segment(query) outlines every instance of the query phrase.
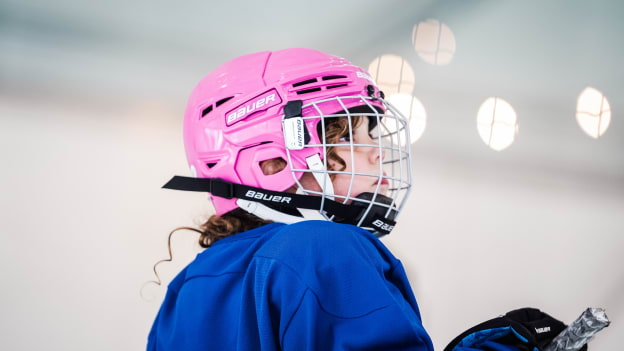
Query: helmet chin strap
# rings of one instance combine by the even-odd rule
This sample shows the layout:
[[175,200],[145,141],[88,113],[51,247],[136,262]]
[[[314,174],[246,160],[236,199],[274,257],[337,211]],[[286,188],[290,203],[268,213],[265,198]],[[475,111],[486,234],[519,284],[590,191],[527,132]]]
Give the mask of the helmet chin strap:
[[[284,213],[269,207],[261,203],[238,198],[236,202],[238,206],[247,212],[257,216],[266,220],[270,220],[283,223],[290,224],[306,220],[330,220],[318,210],[298,208],[296,209],[303,215],[300,217]],[[334,190],[332,182],[327,172],[324,172],[325,168],[324,164],[321,160],[319,154],[315,154],[306,158],[308,167],[322,190],[328,199],[334,200]],[[305,195],[303,189],[299,187],[296,193],[301,195]]]
[[259,217],[279,222],[293,223],[305,220],[324,220],[355,225],[367,230],[379,237],[391,233],[396,223],[395,218],[399,211],[394,203],[394,199],[381,194],[368,192],[361,193],[352,199],[359,200],[349,205],[329,199],[325,196],[312,196],[301,187],[294,193],[275,191],[234,183],[218,178],[200,178],[175,176],[162,187],[170,189],[210,193],[214,196],[230,199],[235,198],[239,207]]
[[320,158],[319,154],[314,154],[314,155],[307,157],[306,160],[309,169],[313,171],[312,174],[316,180],[326,197],[334,201],[334,191],[333,184],[326,170],[323,162]]
[[289,224],[307,220],[327,220],[319,211],[299,208],[298,211],[303,215],[300,217],[287,214],[271,208],[261,203],[238,198],[236,202],[239,207],[249,213],[266,220]]

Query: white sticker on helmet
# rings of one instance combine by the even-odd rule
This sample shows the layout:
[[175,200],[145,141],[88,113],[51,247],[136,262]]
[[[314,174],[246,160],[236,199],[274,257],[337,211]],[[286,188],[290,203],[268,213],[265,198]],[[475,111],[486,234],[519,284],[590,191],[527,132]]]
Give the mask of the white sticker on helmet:
[[294,117],[292,118],[288,118],[283,121],[284,135],[286,147],[291,150],[300,150],[304,148],[305,140],[305,127],[304,123],[303,118],[299,117]]
[[362,72],[358,72],[360,71],[356,72],[357,77],[366,79],[370,81],[375,85],[377,85],[372,77]]

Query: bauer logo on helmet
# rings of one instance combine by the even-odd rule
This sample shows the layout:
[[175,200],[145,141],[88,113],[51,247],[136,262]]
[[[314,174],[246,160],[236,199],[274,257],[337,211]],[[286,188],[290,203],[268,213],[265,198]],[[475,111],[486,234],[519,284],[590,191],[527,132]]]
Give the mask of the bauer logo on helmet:
[[263,111],[273,106],[280,104],[281,100],[275,89],[269,91],[240,105],[226,114],[226,125],[229,126],[240,121],[257,112]]

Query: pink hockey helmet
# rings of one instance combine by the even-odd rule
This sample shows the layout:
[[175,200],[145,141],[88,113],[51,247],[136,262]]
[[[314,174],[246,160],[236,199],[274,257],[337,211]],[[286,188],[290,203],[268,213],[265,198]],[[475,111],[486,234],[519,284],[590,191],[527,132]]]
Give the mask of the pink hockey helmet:
[[[376,116],[376,122],[387,110],[391,110],[396,121],[394,130],[385,129],[392,142],[396,142],[396,135],[403,133],[403,145],[390,147],[393,152],[398,150],[398,159],[391,163],[404,161],[399,178],[393,174],[389,179],[396,184],[393,194],[403,192],[403,202],[410,187],[411,177],[409,166],[409,138],[404,118],[385,100],[368,73],[344,59],[311,49],[288,49],[272,52],[260,52],[239,57],[222,65],[203,78],[192,92],[188,102],[184,120],[184,141],[187,159],[193,177],[219,179],[228,182],[281,193],[296,184],[304,172],[310,167],[309,157],[315,155],[324,160],[325,150],[323,136],[319,135],[317,125],[322,119],[305,116],[333,116],[360,107],[368,107],[369,116]],[[210,197],[218,216],[239,207],[238,198],[229,196],[216,196],[212,192]],[[280,157],[288,162],[287,168],[275,174],[265,175],[260,166],[260,162]],[[298,120],[304,124],[305,135],[301,133],[285,137],[284,128],[284,118],[293,117],[304,117]],[[396,216],[397,196],[385,207]],[[288,116],[288,103],[297,101],[294,114]],[[288,143],[301,144],[294,147]],[[291,140],[298,137],[305,140]]]

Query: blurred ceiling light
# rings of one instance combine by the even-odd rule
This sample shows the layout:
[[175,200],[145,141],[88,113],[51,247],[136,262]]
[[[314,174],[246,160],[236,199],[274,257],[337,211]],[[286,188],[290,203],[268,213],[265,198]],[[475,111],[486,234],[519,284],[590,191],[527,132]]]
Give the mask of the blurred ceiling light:
[[[413,144],[422,136],[426,126],[426,112],[424,107],[418,99],[409,94],[400,93],[392,95],[388,98],[388,102],[398,109],[401,114],[408,119],[409,123],[410,143]],[[405,140],[401,140],[401,145],[405,145]],[[395,131],[397,126],[389,126],[390,128],[394,128]],[[396,136],[393,141],[398,143]],[[391,124],[395,124],[393,119]]]
[[427,19],[414,26],[412,34],[412,43],[420,58],[427,63],[434,65],[445,65],[451,62],[456,50],[456,44],[454,34],[447,25],[435,19]]
[[384,92],[386,96],[390,96],[394,94],[401,93],[412,94],[414,87],[415,77],[413,69],[405,59],[399,56],[388,54],[376,58],[371,62],[368,68],[369,73],[371,74],[380,90]]
[[490,97],[482,104],[478,112],[477,119],[477,129],[482,140],[493,150],[500,151],[506,148],[513,143],[515,137],[518,133],[518,126],[516,113],[511,105],[503,99],[495,97]]
[[591,87],[587,87],[580,94],[577,102],[576,117],[578,124],[585,133],[596,139],[605,133],[610,123],[611,117],[611,113],[610,106],[605,96],[599,91]]

